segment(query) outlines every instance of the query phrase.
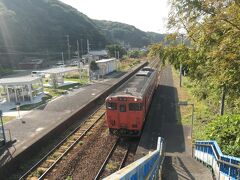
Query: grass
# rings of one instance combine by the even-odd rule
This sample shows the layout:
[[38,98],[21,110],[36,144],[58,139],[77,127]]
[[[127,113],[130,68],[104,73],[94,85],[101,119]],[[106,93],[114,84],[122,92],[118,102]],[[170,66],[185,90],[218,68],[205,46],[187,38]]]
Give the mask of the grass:
[[138,59],[123,59],[125,60],[121,60],[120,63],[118,71],[120,71],[125,72],[129,70],[138,64],[139,64],[142,62]]
[[[50,95],[46,95],[46,96],[42,98],[42,101],[34,104],[30,104],[22,105],[20,106],[20,110],[24,110],[22,111],[27,110],[31,110],[41,105],[46,103],[46,102],[52,98],[52,96]],[[14,109],[10,109],[12,110],[16,110],[16,108],[12,108]]]
[[[202,139],[203,136],[204,138],[204,131],[207,124],[212,117],[213,115],[209,109],[206,102],[202,101],[200,101],[195,97],[193,96],[192,91],[194,88],[191,84],[191,80],[187,77],[183,77],[183,84],[181,88],[179,86],[179,72],[178,72],[173,68],[172,67],[173,73],[173,78],[175,87],[177,88],[179,101],[187,101],[193,103],[194,103],[195,108],[194,117],[193,127],[194,127],[193,131],[193,135],[194,139]],[[193,106],[181,106],[180,109],[181,118],[179,122],[180,124],[189,126],[191,125],[192,107]]]
[[4,116],[2,117],[3,123],[4,124],[13,120],[17,118],[14,116]]
[[109,162],[106,166],[106,169],[110,171],[116,171],[118,169],[119,163],[114,161]]

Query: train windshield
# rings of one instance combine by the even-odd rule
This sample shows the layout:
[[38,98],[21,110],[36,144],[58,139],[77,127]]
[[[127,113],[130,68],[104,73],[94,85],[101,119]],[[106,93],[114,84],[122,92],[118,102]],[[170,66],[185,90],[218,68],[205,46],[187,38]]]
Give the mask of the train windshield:
[[117,108],[117,107],[116,103],[111,102],[107,102],[106,104],[106,108],[110,110],[116,110]]
[[142,109],[142,103],[130,103],[129,106],[129,110],[132,111],[141,111]]

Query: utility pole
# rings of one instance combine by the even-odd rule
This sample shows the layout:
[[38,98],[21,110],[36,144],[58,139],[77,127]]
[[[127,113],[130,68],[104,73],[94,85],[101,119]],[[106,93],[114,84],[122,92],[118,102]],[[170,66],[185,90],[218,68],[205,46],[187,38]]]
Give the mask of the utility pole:
[[[182,64],[180,64],[180,87],[182,87]],[[181,43],[183,46],[183,34],[181,34]]]
[[47,61],[49,61],[49,50],[47,48]]
[[81,58],[83,54],[83,50],[82,39],[80,39],[81,45]]
[[119,59],[119,51],[117,51],[117,56],[118,54],[117,58],[118,57],[117,59]]
[[182,64],[180,64],[180,87],[182,87]]
[[222,96],[221,100],[220,113],[221,116],[224,115],[224,107],[225,97],[226,91],[226,87],[225,84],[222,88]]
[[65,64],[64,61],[64,55],[62,51],[61,56],[62,54],[62,58],[63,66]]
[[77,39],[77,53],[78,61],[80,59],[79,50],[79,41]]
[[68,53],[68,58],[70,61],[71,56],[70,58],[70,48],[69,35],[65,36],[67,37],[67,41]]
[[80,61],[79,48],[79,42],[77,39],[77,55],[78,61],[79,75],[79,79],[81,79],[81,70]]
[[89,44],[89,40],[87,38],[87,53],[89,53],[90,49]]

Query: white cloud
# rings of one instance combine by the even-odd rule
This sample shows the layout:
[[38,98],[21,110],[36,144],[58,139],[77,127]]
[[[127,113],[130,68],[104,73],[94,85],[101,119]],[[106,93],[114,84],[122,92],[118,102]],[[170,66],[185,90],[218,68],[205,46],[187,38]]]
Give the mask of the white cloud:
[[120,1],[108,0],[62,0],[61,1],[72,6],[89,17],[94,19],[103,20],[107,20],[120,22],[132,25],[144,31],[166,32],[165,26],[167,21],[166,21],[168,13],[168,9],[167,0],[122,0]]

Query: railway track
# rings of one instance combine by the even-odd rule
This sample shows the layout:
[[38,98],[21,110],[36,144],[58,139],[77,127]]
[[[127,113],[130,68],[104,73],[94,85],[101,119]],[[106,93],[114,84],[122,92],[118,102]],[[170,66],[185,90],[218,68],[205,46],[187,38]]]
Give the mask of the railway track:
[[[19,179],[43,179],[53,170],[61,159],[67,155],[70,150],[78,144],[95,125],[99,121],[104,119],[105,108],[101,107],[94,113],[83,123],[74,130],[65,138],[59,143],[49,152],[40,160],[29,170]],[[111,151],[105,161],[98,173],[95,179],[98,179],[109,175],[114,172],[123,167],[127,158],[131,145],[125,141],[119,139],[113,147]],[[157,61],[153,61],[150,66],[153,67],[157,67]]]
[[95,180],[101,179],[117,171],[125,166],[125,162],[126,162],[131,145],[131,143],[121,138],[118,138],[115,143],[112,147],[107,156],[105,159],[105,160],[98,172],[96,176],[95,175]]
[[104,120],[105,108],[106,107],[102,106],[96,111],[83,123],[76,128],[65,138],[59,143],[49,152],[40,160],[29,170],[21,177],[20,176],[20,180],[25,179],[43,179],[55,166],[71,149],[75,146],[86,136],[88,132],[90,132],[93,128],[99,121]]

